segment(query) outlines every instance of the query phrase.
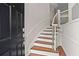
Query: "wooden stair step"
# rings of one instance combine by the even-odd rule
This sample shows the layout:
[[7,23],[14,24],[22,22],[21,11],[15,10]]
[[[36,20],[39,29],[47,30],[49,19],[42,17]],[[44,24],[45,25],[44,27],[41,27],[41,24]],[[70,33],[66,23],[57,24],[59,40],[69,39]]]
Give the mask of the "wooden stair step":
[[46,35],[53,35],[50,33],[41,33],[39,34]]
[[34,42],[37,43],[49,45],[52,45],[52,42],[48,42],[42,41],[37,40],[37,41]]
[[52,32],[52,30],[44,30],[42,31],[48,32]]
[[45,28],[48,29],[53,29],[51,28]]
[[44,55],[32,53],[30,53],[29,56],[46,56]]
[[[45,28],[48,29],[52,29],[52,27],[50,28]],[[56,27],[59,28],[60,30],[60,27]]]
[[52,38],[40,36],[40,37],[37,38],[48,39],[52,39]]
[[38,46],[35,46],[30,49],[42,51],[51,52],[54,50],[51,48],[42,47]]
[[39,38],[36,40],[48,42],[54,42],[52,40],[48,39],[43,39]]

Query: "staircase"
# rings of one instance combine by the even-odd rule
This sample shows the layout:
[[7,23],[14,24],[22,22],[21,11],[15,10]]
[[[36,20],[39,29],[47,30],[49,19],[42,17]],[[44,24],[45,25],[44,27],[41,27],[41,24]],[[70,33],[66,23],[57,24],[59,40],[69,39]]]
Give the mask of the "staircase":
[[44,29],[37,38],[37,40],[33,43],[33,47],[31,48],[29,56],[59,56],[59,53],[54,51],[53,47],[53,43],[52,40],[53,42],[52,37],[52,27],[50,27],[45,29]]
[[65,56],[64,49],[63,51],[62,44],[62,35],[61,31],[62,33],[61,25],[67,23],[68,21],[68,10],[62,11],[62,13],[59,9],[53,18],[52,24],[53,25],[45,29],[40,33],[39,37],[37,37],[37,40],[33,43],[33,47],[31,48],[29,56],[60,56],[58,55],[62,56]]

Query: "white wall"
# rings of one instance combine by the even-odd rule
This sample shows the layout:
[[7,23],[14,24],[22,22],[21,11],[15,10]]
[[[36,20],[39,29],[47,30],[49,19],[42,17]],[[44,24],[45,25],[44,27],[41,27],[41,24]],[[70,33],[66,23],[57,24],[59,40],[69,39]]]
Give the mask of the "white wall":
[[50,21],[49,17],[50,15],[49,8],[49,4],[45,3],[29,3],[31,4],[27,3],[25,5],[25,42],[26,40],[25,45],[25,54],[27,55],[31,46],[32,44],[33,46],[33,41],[35,40],[37,35],[40,31],[46,27],[48,27],[50,25]]
[[[65,51],[66,55],[71,56],[79,56],[79,18],[72,20],[73,19],[71,18],[68,19],[71,20],[70,22],[63,25],[62,26],[62,35],[63,33],[62,40],[62,45]],[[70,9],[72,5],[73,7],[73,4],[68,4],[70,5]],[[77,9],[73,10],[76,11],[76,10]],[[76,5],[75,4],[75,6],[76,6]]]
[[79,18],[79,3],[75,3],[75,6],[73,6],[72,11],[72,20]]
[[64,49],[66,53],[66,55],[72,56],[77,55],[79,56],[79,51],[78,53],[79,49],[79,19],[76,19],[76,21],[73,21],[73,22],[62,25],[63,31],[63,35],[62,44]]

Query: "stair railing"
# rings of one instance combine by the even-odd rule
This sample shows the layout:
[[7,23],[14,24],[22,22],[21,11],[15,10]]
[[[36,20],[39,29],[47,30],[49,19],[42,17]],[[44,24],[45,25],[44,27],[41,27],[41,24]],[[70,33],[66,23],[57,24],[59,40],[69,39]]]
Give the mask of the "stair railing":
[[[62,45],[61,39],[62,40],[60,37],[61,37],[60,34],[61,26],[60,28],[61,22],[61,17],[62,15],[60,14],[63,14],[69,11],[67,10],[60,12],[60,10],[57,10],[57,13],[54,15],[52,23],[52,27],[53,35],[52,34],[53,37],[52,38],[54,51],[57,51],[56,47],[57,49],[57,47]],[[57,38],[58,38],[58,39],[57,40]]]

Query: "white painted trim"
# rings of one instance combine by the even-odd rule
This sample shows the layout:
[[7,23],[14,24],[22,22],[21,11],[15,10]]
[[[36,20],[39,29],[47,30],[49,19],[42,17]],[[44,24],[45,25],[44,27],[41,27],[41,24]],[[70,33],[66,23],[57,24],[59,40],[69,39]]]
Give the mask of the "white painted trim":
[[54,50],[56,51],[57,46],[57,42],[56,33],[56,26],[54,26],[54,31],[55,29],[54,36]]
[[69,10],[65,10],[63,11],[59,13],[62,13],[69,12],[67,11]]
[[63,24],[61,25],[67,25],[77,22],[79,22],[79,18],[78,18],[76,19],[75,19],[70,22]]
[[79,18],[73,20],[69,23],[79,22]]

